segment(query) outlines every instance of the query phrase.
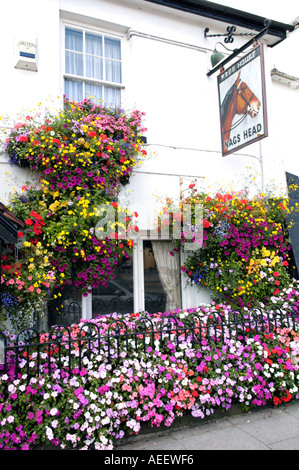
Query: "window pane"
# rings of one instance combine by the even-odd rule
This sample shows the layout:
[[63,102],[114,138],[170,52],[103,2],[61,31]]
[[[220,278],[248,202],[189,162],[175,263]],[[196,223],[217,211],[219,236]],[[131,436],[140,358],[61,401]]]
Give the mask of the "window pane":
[[86,56],[86,63],[85,61],[86,67],[86,76],[90,78],[101,79],[103,78],[103,63],[102,59],[90,56]]
[[121,60],[121,54],[120,41],[115,39],[107,38],[105,38],[105,57],[113,59]]
[[68,99],[72,101],[78,101],[78,102],[83,100],[83,86],[82,82],[78,82],[65,79],[65,94]]
[[110,281],[107,288],[103,287],[93,288],[92,293],[92,305],[93,319],[99,315],[104,315],[116,312],[122,314],[133,313],[134,309],[133,280],[133,262],[132,257],[126,258],[124,257],[118,264],[115,274],[115,279]]
[[[82,317],[82,298],[81,291],[74,285],[64,287],[63,289],[59,288],[53,290],[53,300],[50,300],[47,305],[48,309],[48,325],[50,329],[54,325],[70,325],[74,323],[78,323]],[[55,300],[54,296],[55,294],[57,298]]]
[[102,37],[100,36],[93,35],[89,33],[86,33],[86,35],[85,40],[86,38],[85,53],[93,55],[102,56]]
[[149,313],[165,312],[166,306],[167,295],[161,281],[152,245],[151,241],[144,241],[143,245],[144,263],[144,281],[145,303],[145,310]]
[[102,100],[102,86],[100,86],[89,84],[87,82],[85,92],[86,90],[86,96],[91,98],[93,102],[97,103],[98,102]]
[[66,49],[68,49],[79,52],[83,52],[83,34],[82,32],[66,28],[65,33],[65,45]]
[[75,75],[83,76],[83,56],[84,55],[66,51],[66,62],[65,66],[66,70],[66,73],[69,73]]
[[[110,106],[120,106],[121,102],[121,89],[113,86],[107,86],[99,85],[99,82],[104,81],[118,84],[122,83],[121,57],[121,41],[117,39],[107,38],[100,34],[96,34],[85,31],[78,31],[69,27],[65,29],[65,73],[74,76],[65,80],[65,93],[69,99],[76,101],[81,100],[90,96],[95,102],[104,101],[105,105]],[[92,81],[98,85],[93,85],[86,83]],[[82,76],[86,80],[79,80]],[[75,77],[79,77],[77,81]]]
[[104,102],[106,106],[110,106],[115,107],[120,106],[121,102],[121,90],[113,87],[104,87],[104,93],[105,97],[104,98]]
[[106,60],[105,63],[106,71],[106,75],[105,79],[108,81],[117,83],[121,83],[121,63],[110,60]]

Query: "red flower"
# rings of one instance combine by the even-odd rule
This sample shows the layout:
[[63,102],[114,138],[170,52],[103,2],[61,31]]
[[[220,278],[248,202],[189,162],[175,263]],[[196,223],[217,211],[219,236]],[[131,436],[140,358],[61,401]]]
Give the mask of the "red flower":
[[31,211],[30,214],[32,216],[36,219],[38,220],[42,223],[44,223],[42,216],[35,211]]
[[281,400],[277,397],[273,397],[274,406],[275,405],[277,405],[281,403]]
[[39,224],[37,223],[35,223],[33,227],[34,232],[37,236],[38,235],[42,233],[42,231]]
[[208,220],[207,219],[203,219],[203,226],[206,228],[210,227],[210,224]]
[[225,202],[225,198],[222,194],[218,193],[217,192],[216,196],[218,200],[218,201]]
[[10,265],[2,265],[2,270],[5,271],[9,270],[13,267]]
[[32,225],[33,223],[34,222],[30,219],[26,219],[25,222],[26,225]]

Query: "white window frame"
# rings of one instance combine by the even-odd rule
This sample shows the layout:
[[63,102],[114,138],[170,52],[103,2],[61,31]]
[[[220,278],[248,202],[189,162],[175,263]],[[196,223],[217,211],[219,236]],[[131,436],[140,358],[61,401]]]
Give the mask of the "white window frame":
[[[143,244],[144,240],[169,240],[169,238],[163,236],[159,237],[149,238],[147,230],[140,230],[139,234],[133,238],[134,242],[133,253],[133,286],[134,308],[134,313],[142,312],[145,311],[145,296],[144,273],[144,259]],[[86,297],[82,296],[82,319],[92,319],[92,294],[90,294]],[[182,285],[179,287],[182,288]]]
[[[62,86],[63,94],[65,94],[65,79],[73,80],[78,82],[82,82],[83,86],[83,99],[88,98],[88,97],[85,93],[85,87],[86,83],[103,87],[103,91],[102,95],[105,101],[105,87],[112,87],[120,90],[120,101],[119,105],[121,105],[123,99],[122,95],[122,91],[125,87],[123,82],[124,72],[123,67],[124,59],[123,61],[124,47],[124,35],[114,33],[103,28],[96,28],[76,23],[77,22],[62,21],[62,53],[61,57],[63,74],[62,81]],[[82,76],[66,73],[66,62],[65,58],[66,54],[65,41],[65,31],[67,28],[83,32],[83,55],[85,58],[85,34],[88,33],[102,36],[103,38],[107,37],[108,38],[120,40],[121,60],[113,59],[121,64],[121,82],[112,82],[102,79],[102,80],[85,76],[85,61],[83,61],[84,75]],[[103,56],[103,67],[105,67],[105,56]]]

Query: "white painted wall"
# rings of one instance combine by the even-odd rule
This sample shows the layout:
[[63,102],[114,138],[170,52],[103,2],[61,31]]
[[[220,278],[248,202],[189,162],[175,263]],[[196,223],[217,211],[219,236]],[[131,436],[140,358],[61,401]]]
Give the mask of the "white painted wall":
[[[147,128],[149,158],[132,180],[130,198],[140,200],[140,195],[144,193],[144,200],[178,191],[179,178],[172,175],[190,175],[184,179],[186,188],[192,178],[197,178],[199,187],[233,185],[235,190],[247,186],[252,174],[257,177],[257,186],[261,188],[263,176],[265,187],[274,180],[279,187],[284,184],[283,169],[298,173],[298,166],[293,156],[296,148],[296,125],[290,111],[298,101],[298,91],[271,82],[270,71],[275,64],[276,52],[283,58],[282,68],[291,65],[283,51],[297,48],[298,38],[297,32],[281,44],[270,50],[266,48],[266,68],[269,126],[269,137],[261,142],[252,145],[235,154],[222,158],[221,153],[218,110],[217,81],[216,74],[210,77],[205,76],[209,66],[209,56],[215,44],[215,38],[204,39],[203,31],[208,22],[200,17],[153,5],[141,0],[112,1],[46,0],[29,0],[25,3],[20,0],[6,2],[2,7],[3,28],[0,33],[2,41],[6,46],[3,50],[2,61],[5,72],[1,77],[1,114],[8,114],[14,119],[20,113],[36,109],[40,102],[56,110],[63,95],[63,45],[61,41],[61,21],[77,22],[97,28],[104,27],[124,35],[123,46],[123,65],[124,79],[123,106],[127,109],[138,108],[146,113],[145,124]],[[15,43],[17,39],[37,40],[38,73],[16,69]],[[28,173],[8,167],[2,155],[0,162],[1,178],[0,198],[6,201],[8,191],[28,178]],[[171,174],[168,179],[155,173]],[[217,27],[223,29],[226,25],[218,23]]]
[[[298,138],[298,116],[299,94],[299,83],[290,81],[289,86],[279,83],[273,81],[271,89],[271,107],[272,129],[273,145],[277,148],[285,170],[299,176],[299,161]],[[298,53],[297,53],[299,42],[299,27],[283,42],[270,51],[271,62],[276,69],[287,74],[292,77],[299,78],[299,62],[297,59]],[[294,86],[298,86],[295,90]]]

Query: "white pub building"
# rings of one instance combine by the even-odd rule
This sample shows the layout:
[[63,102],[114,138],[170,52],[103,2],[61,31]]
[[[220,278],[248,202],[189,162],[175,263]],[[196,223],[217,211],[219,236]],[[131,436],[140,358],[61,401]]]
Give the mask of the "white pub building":
[[[177,1],[173,0],[16,0],[1,3],[1,115],[16,119],[19,113],[33,110],[41,102],[55,110],[63,107],[63,95],[77,102],[91,95],[109,105],[119,105],[127,111],[137,109],[145,113],[143,125],[147,128],[145,146],[148,156],[140,167],[135,169],[129,184],[125,186],[120,198],[139,214],[138,223],[140,231],[136,241],[132,259],[119,269],[115,280],[105,292],[94,292],[86,298],[76,291],[65,294],[65,303],[75,299],[82,308],[81,315],[89,319],[101,306],[102,313],[117,310],[121,312],[161,309],[187,308],[209,300],[209,294],[186,285],[180,271],[181,260],[164,254],[169,252],[168,240],[148,240],[147,235],[153,215],[168,196],[178,200],[192,182],[198,190],[216,191],[221,189],[238,191],[245,188],[253,193],[275,187],[280,192],[287,192],[286,173],[299,176],[298,141],[299,78],[298,43],[298,18],[289,18],[287,24],[271,17],[271,7],[267,17],[202,0]],[[11,166],[3,150],[0,156],[0,202],[8,204],[10,191],[21,186],[32,177],[28,170]],[[234,82],[240,91],[245,82],[252,91],[245,116],[232,116],[228,125],[228,107],[223,114],[224,100]],[[99,50],[98,44],[106,45]],[[99,65],[106,62],[104,69]],[[239,2],[245,8],[245,2]]]

